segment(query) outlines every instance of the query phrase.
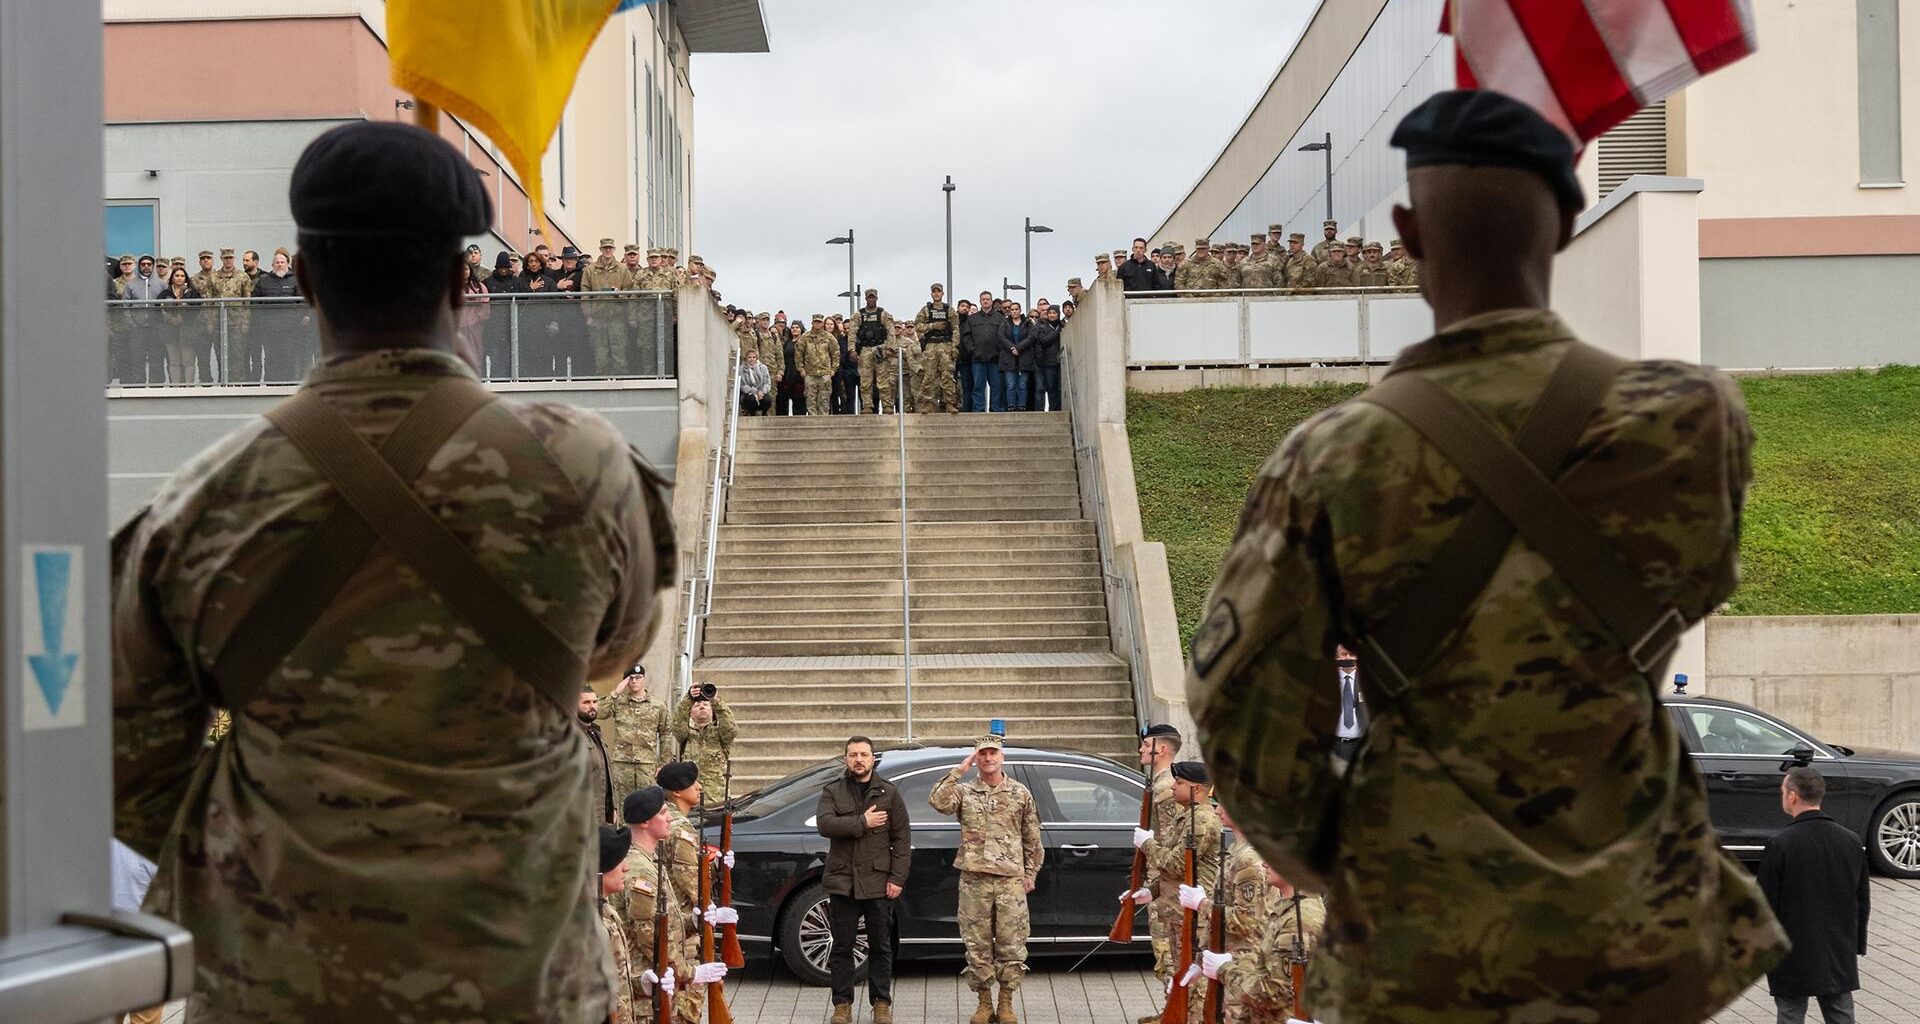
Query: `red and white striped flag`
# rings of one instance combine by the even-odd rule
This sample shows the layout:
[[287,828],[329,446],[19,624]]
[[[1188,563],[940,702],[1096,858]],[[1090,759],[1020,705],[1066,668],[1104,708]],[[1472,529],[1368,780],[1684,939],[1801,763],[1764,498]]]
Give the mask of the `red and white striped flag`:
[[1752,53],[1757,46],[1750,0],[1450,0],[1442,31],[1455,35],[1457,85],[1464,89],[1486,88],[1506,94],[1530,105],[1573,138],[1577,149],[1647,105],[1654,103],[1704,75]]

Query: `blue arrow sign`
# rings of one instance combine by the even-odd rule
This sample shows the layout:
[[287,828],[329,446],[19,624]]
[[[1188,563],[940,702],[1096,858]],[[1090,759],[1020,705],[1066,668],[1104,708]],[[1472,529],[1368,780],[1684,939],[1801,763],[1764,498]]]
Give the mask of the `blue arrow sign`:
[[33,555],[43,653],[29,656],[29,663],[50,711],[57,716],[67,694],[79,654],[64,652],[64,638],[72,563],[71,553],[63,551],[35,551]]

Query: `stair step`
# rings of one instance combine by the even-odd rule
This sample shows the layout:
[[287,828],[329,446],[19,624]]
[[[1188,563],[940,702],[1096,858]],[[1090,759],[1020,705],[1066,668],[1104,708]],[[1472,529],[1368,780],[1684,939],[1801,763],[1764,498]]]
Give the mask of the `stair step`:
[[[916,661],[914,684],[915,694],[935,694],[940,699],[998,699],[1021,687],[1041,686],[1063,695],[1098,694],[1131,690],[1125,665],[1117,661],[1111,666],[1042,666],[945,669],[925,666]],[[693,673],[698,680],[714,680],[730,693],[750,693],[765,699],[836,699],[861,696],[878,701],[904,701],[905,692],[901,669],[839,669],[817,668],[764,669],[712,669],[697,661]]]
[[[742,641],[899,639],[902,627],[898,619],[872,618],[865,621],[850,619],[826,622],[741,621],[736,624],[710,622],[704,633],[709,651],[716,645]],[[913,633],[917,650],[923,642],[968,639],[994,640],[1012,628],[1027,637],[1107,638],[1106,620],[1103,614],[1099,619],[1061,620],[1037,620],[1023,618],[1016,623],[998,622],[952,622],[916,623]]]
[[[1098,540],[1092,520],[1073,519],[1031,520],[1009,523],[980,523],[950,522],[909,524],[909,541],[916,542],[926,539],[962,539],[985,536],[999,537],[1072,536]],[[736,539],[784,542],[820,538],[842,541],[851,538],[898,538],[898,525],[872,524],[802,524],[773,526],[721,524],[720,535],[723,544]]]
[[[751,580],[742,580],[742,585],[757,582],[857,582],[882,578],[897,580],[901,573],[896,560],[892,565],[869,565],[782,563],[770,563],[754,569]],[[978,560],[913,563],[910,572],[911,580],[973,580],[1002,578],[989,575],[1003,572],[1014,567],[1003,564],[983,564]],[[1094,559],[1086,558],[1057,557],[1049,552],[1020,560],[1018,566],[1042,577],[1070,576],[1080,572],[1097,572]],[[729,581],[716,570],[715,587],[716,597]]]
[[[1010,591],[996,595],[994,607],[1012,610],[1030,608],[1105,610],[1105,595],[1099,590],[1042,592]],[[892,595],[836,595],[831,606],[801,605],[810,613],[829,607],[833,614],[899,614],[901,602],[897,592]],[[717,588],[711,609],[715,619],[724,614],[770,614],[795,607],[791,602],[769,600],[762,594],[726,596]],[[923,594],[917,588],[912,600],[914,614],[972,611],[980,607],[980,596],[968,594]]]
[[[935,609],[913,608],[912,620],[915,629],[962,625],[1000,625],[1011,615],[1017,614],[1022,621],[1035,620],[1058,622],[1096,622],[1105,628],[1106,612],[1104,605],[1082,604],[1029,604],[1018,607],[980,606]],[[753,627],[759,625],[781,626],[824,625],[864,622],[890,622],[897,630],[900,610],[899,603],[874,609],[816,607],[760,608],[749,610],[715,608],[708,621],[709,636],[715,628]]]
[[[975,548],[922,546],[909,551],[908,563],[917,577],[925,566],[963,566],[984,570],[988,564],[1001,564],[1010,559],[1022,563],[1092,564],[1098,561],[1098,553],[1091,545],[1069,546],[1022,546],[1009,544],[983,549]],[[791,568],[829,563],[837,566],[888,567],[895,576],[900,572],[900,555],[897,545],[888,551],[883,541],[878,549],[824,550],[801,548],[788,548],[782,551],[736,551],[723,546],[716,559],[716,579],[724,577],[728,571],[746,571],[780,565]]]
[[[760,595],[774,601],[787,602],[840,594],[851,595],[901,597],[902,585],[897,575],[882,577],[814,581],[717,578],[714,588],[715,602],[727,597]],[[1076,575],[1069,577],[993,577],[934,579],[917,579],[912,583],[914,596],[959,596],[976,597],[996,593],[1036,591],[1079,591],[1098,594],[1104,592],[1103,581],[1096,576]]]
[[[1061,518],[1078,514],[1078,503],[1073,506],[1001,507],[910,508],[910,522],[959,521],[971,522]],[[730,510],[727,515],[730,523],[748,525],[775,525],[846,522],[850,520],[833,518],[860,515],[863,522],[882,523],[899,523],[898,505],[888,509],[856,512],[850,510],[794,511]]]
[[[792,640],[718,641],[710,638],[705,641],[702,654],[706,657],[809,657],[855,655],[901,655],[903,646],[900,640]],[[1068,653],[1101,653],[1111,648],[1108,636],[1074,637],[1004,635],[989,639],[950,639],[914,640],[915,654]]]

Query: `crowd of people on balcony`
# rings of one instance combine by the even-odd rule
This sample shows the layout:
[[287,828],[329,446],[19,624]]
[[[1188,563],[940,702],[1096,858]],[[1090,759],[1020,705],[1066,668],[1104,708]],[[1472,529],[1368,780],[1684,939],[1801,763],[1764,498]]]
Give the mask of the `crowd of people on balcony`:
[[1270,225],[1266,234],[1253,234],[1248,244],[1197,239],[1191,253],[1175,242],[1152,248],[1144,237],[1134,239],[1130,250],[1116,250],[1095,256],[1095,277],[1118,279],[1127,293],[1234,291],[1281,289],[1300,291],[1365,288],[1417,288],[1418,269],[1397,238],[1385,245],[1354,235],[1339,239],[1337,222],[1329,219],[1322,224],[1322,239],[1308,249],[1304,233],[1285,234],[1282,224]]

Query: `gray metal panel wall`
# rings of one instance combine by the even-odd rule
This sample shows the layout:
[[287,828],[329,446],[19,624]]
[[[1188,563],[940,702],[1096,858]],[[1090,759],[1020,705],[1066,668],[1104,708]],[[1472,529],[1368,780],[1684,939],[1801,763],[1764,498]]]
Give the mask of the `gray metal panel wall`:
[[1893,363],[1920,364],[1920,293],[1911,283],[1920,277],[1920,255],[1712,259],[1701,260],[1702,362],[1729,369],[1858,367]]
[[[198,396],[115,396],[108,401],[109,522],[117,527],[144,504],[164,480],[195,454],[255,418],[281,399],[278,395],[209,394]],[[674,476],[679,431],[678,392],[677,387],[634,389],[518,391],[506,395],[510,400],[559,402],[593,410],[607,418],[667,479]]]

